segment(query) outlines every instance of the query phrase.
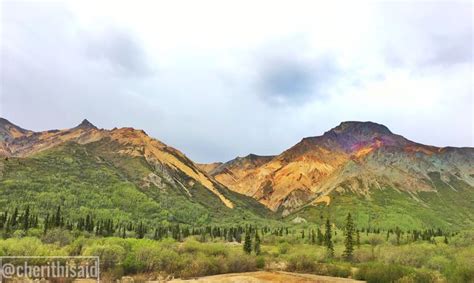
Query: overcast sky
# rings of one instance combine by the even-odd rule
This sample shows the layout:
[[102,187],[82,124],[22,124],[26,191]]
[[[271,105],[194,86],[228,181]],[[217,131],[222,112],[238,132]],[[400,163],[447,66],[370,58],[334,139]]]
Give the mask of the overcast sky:
[[473,2],[433,1],[373,2],[297,1],[81,1],[1,1],[1,75],[0,116],[22,127],[34,130],[72,127],[86,118],[100,128],[131,126],[143,129],[149,134],[182,151],[197,162],[223,161],[250,153],[263,154],[277,154],[300,141],[302,137],[319,135],[343,121],[351,120],[372,121],[384,124],[394,132],[418,142],[440,146],[474,146],[473,73]]

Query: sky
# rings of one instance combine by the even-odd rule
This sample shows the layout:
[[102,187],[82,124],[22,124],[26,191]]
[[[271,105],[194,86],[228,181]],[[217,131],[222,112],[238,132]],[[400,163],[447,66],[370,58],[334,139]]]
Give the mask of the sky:
[[100,128],[133,127],[145,130],[148,134],[182,151],[196,162],[225,161],[252,153],[266,155],[277,154],[297,143],[304,137],[320,135],[344,121],[372,121],[386,125],[394,132],[414,141],[435,146],[474,146],[473,55],[473,5],[471,1],[282,1],[180,1],[0,1],[0,116],[24,128],[38,131],[73,127],[86,118]]

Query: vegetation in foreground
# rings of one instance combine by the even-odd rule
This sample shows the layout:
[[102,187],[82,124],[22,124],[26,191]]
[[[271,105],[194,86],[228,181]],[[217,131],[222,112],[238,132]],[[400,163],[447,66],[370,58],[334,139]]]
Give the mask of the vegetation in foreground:
[[305,223],[286,227],[224,226],[197,227],[173,225],[150,229],[141,224],[123,229],[112,222],[97,221],[90,219],[73,224],[65,224],[60,208],[45,224],[38,223],[38,218],[27,211],[0,216],[0,225],[4,239],[0,240],[0,256],[23,256],[70,255],[99,256],[101,260],[102,279],[112,280],[125,275],[143,279],[169,278],[173,277],[190,278],[210,275],[261,270],[277,270],[360,279],[370,282],[474,282],[474,230],[446,233],[440,230],[404,231],[398,228],[386,230],[374,229],[357,229],[350,214],[346,218],[344,227],[337,227],[328,218],[322,226]]

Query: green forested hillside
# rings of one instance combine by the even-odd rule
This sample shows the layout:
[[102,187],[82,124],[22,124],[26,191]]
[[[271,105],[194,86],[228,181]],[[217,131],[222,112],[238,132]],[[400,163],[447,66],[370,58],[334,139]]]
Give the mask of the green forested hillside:
[[430,173],[431,182],[436,186],[437,192],[419,192],[413,195],[390,188],[377,189],[373,188],[368,196],[347,192],[341,193],[335,192],[330,195],[331,199],[330,205],[320,204],[316,206],[310,205],[303,208],[289,217],[299,216],[311,221],[322,224],[322,221],[328,217],[334,220],[338,224],[342,224],[347,213],[351,212],[358,227],[370,228],[391,229],[398,227],[405,230],[439,228],[454,231],[474,227],[474,205],[473,188],[467,184],[454,178],[446,183],[440,180],[439,173]]
[[[155,171],[143,158],[117,154],[112,142],[99,141],[83,145],[71,142],[26,158],[11,157],[0,161],[1,174],[0,185],[2,192],[0,204],[4,211],[30,207],[33,212],[43,217],[48,213],[54,213],[58,205],[62,206],[65,217],[72,219],[92,215],[100,219],[113,219],[117,221],[142,221],[151,224],[183,223],[193,225],[258,222],[276,221],[276,217],[254,199],[226,190],[220,191],[237,205],[234,209],[227,208],[215,195],[197,183],[189,190],[169,185],[161,188],[144,181],[145,176]],[[352,193],[332,193],[330,206],[323,204],[315,206],[309,205],[281,220],[291,221],[296,216],[300,216],[311,222],[322,224],[326,218],[330,218],[338,225],[342,225],[348,212],[353,213],[357,227],[388,229],[399,227],[406,230],[440,228],[454,231],[474,227],[474,200],[472,196],[472,188],[467,184],[461,183],[454,178],[448,183],[443,182],[437,173],[431,173],[431,180],[436,186],[438,192],[420,192],[414,197],[405,192],[401,192],[388,188],[381,190],[373,189],[368,197]],[[458,188],[455,192],[452,187]]]
[[23,209],[28,206],[33,212],[41,216],[55,211],[61,205],[65,217],[73,219],[91,214],[98,218],[104,218],[120,221],[141,221],[161,224],[170,222],[200,225],[211,223],[260,221],[261,217],[271,218],[269,211],[255,200],[226,190],[220,191],[237,206],[233,209],[227,208],[215,195],[197,183],[189,190],[178,187],[165,186],[159,189],[153,183],[145,182],[145,177],[153,171],[157,174],[143,158],[116,154],[110,142],[100,141],[83,145],[71,142],[26,158],[13,157],[2,159],[0,165],[1,171],[0,186],[2,194],[0,205],[4,210]]

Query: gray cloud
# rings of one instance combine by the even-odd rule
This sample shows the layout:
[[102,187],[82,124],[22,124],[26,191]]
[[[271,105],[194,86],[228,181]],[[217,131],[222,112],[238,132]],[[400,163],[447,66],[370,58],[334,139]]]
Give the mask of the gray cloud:
[[384,31],[381,40],[385,42],[384,49],[385,59],[391,65],[397,67],[425,68],[434,67],[449,67],[462,63],[473,64],[473,32],[473,1],[460,2],[440,1],[424,1],[422,2],[415,2],[409,5],[405,2],[391,2],[378,5],[380,18],[377,23]]
[[[2,1],[0,65],[0,115],[23,127],[35,130],[72,127],[85,118],[100,127],[108,128],[128,126],[144,129],[152,136],[179,149],[198,162],[223,161],[250,153],[277,154],[305,137],[318,135],[345,120],[369,120],[387,124],[394,131],[420,142],[438,145],[474,146],[472,127],[472,59],[469,54],[472,49],[472,26],[470,14],[455,4],[391,4],[386,2],[373,14],[356,6],[341,22],[337,14],[326,14],[324,5],[315,10],[321,17],[307,12],[314,0],[298,6],[289,1],[285,4],[295,12],[286,14],[287,8],[261,22],[261,15],[267,8],[255,12],[255,20],[241,24],[239,13],[222,11],[214,22],[215,13],[206,15],[191,13],[185,18],[176,17],[157,7],[139,6],[130,9],[118,3],[113,8],[78,1],[80,9],[76,10],[66,2]],[[393,64],[384,62],[392,55]],[[418,131],[421,124],[425,131]]]
[[431,37],[432,46],[434,46],[435,50],[431,56],[424,63],[429,66],[440,66],[447,67],[462,63],[466,63],[473,64],[473,54],[474,50],[473,41],[473,31],[471,25],[471,29],[461,33],[452,35],[451,34],[435,35]]
[[142,81],[134,79],[134,84],[129,83],[132,78],[148,77],[151,71],[146,54],[137,40],[126,31],[115,28],[110,28],[99,32],[82,29],[73,13],[61,2],[42,3],[38,2],[8,2],[2,6],[5,17],[2,18],[2,43],[0,51],[1,79],[0,114],[23,126],[38,130],[54,128],[67,128],[73,126],[84,118],[97,122],[99,126],[112,127],[123,125],[138,126],[131,116],[122,115],[126,113],[133,112],[136,119],[153,121],[161,115],[157,109],[149,109],[149,103],[138,93],[142,87]]
[[86,53],[92,60],[103,60],[105,64],[108,64],[116,73],[128,76],[138,76],[149,75],[153,73],[152,66],[148,65],[146,52],[141,47],[137,39],[133,37],[130,33],[123,30],[115,29],[109,29],[90,36],[85,42]]
[[312,99],[322,99],[325,95],[325,88],[334,82],[340,72],[333,58],[329,56],[313,59],[302,59],[296,58],[291,55],[285,58],[268,59],[262,65],[258,75],[258,84],[264,100],[272,104],[295,104],[303,103]]

